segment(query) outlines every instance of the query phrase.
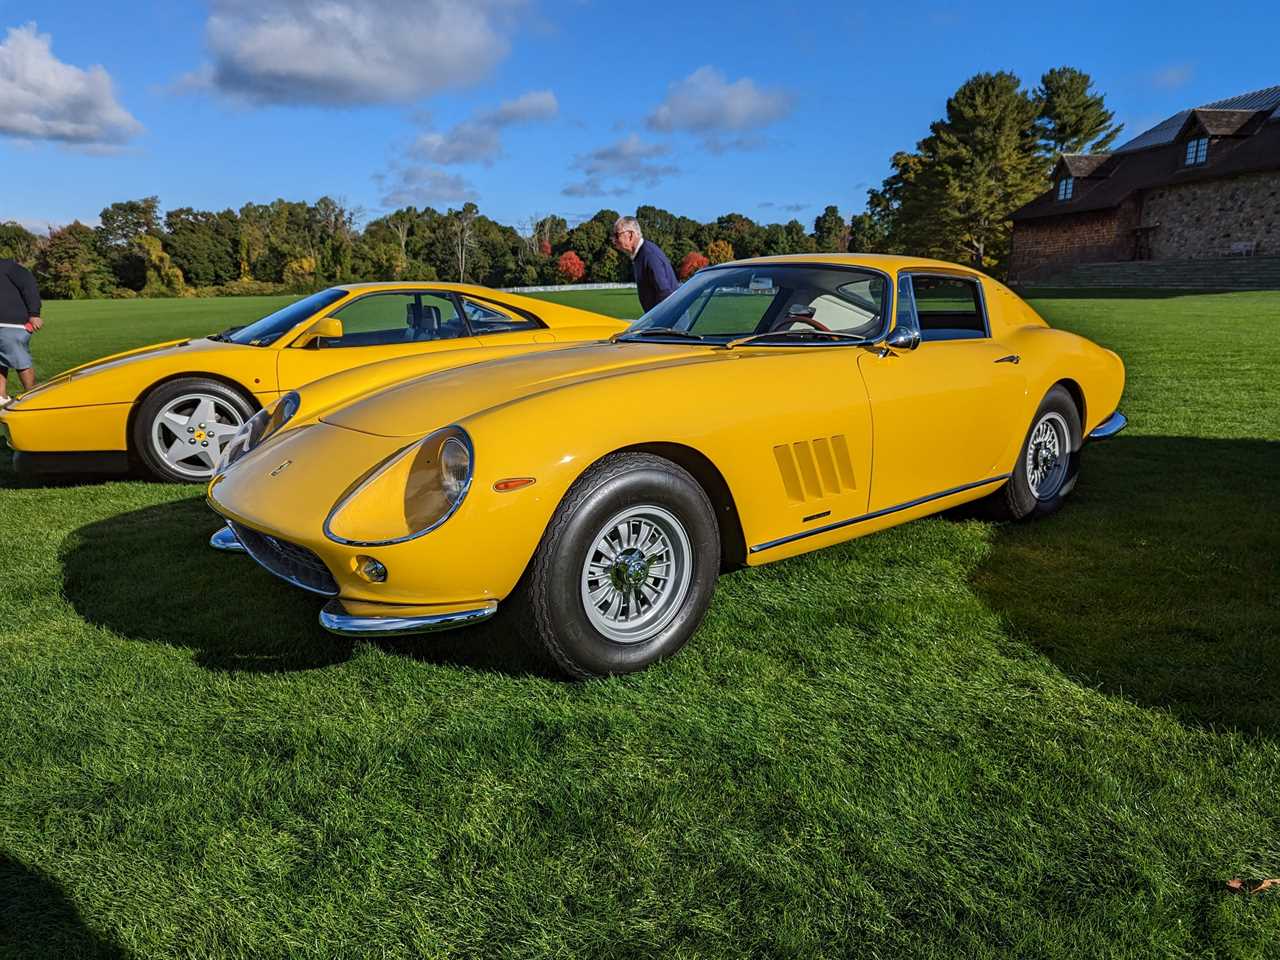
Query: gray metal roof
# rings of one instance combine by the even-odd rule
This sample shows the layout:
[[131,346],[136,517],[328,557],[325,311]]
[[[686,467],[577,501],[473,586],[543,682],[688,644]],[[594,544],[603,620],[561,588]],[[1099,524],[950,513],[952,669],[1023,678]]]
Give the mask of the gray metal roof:
[[[1113,153],[1129,152],[1171,143],[1192,111],[1188,109],[1179,112],[1113,150]],[[1280,104],[1280,85],[1201,105],[1199,109],[1275,110]],[[1280,110],[1271,119],[1280,118]]]

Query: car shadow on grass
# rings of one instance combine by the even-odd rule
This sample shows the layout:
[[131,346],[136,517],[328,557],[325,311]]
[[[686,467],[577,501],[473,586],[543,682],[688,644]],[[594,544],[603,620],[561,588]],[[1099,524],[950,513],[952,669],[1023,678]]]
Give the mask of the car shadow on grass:
[[95,934],[84,922],[78,910],[57,882],[6,853],[0,851],[0,956],[61,960],[72,957],[111,960],[127,956],[121,948]]
[[130,475],[122,475],[118,473],[89,474],[85,473],[76,474],[38,476],[22,476],[13,467],[13,452],[4,439],[0,438],[0,489],[16,489],[61,488],[77,486],[96,486],[115,481],[130,479]]
[[[353,656],[358,641],[330,634],[318,625],[318,613],[325,600],[279,581],[245,555],[222,553],[208,547],[209,536],[220,526],[203,501],[195,498],[143,508],[84,526],[69,535],[61,550],[65,595],[82,619],[130,638],[196,650],[197,663],[214,670],[271,672],[315,669],[345,662]],[[554,675],[549,666],[518,638],[510,623],[499,617],[493,623],[437,635],[376,639],[374,645],[388,652],[424,661],[522,675]]]
[[989,605],[1006,618],[1016,639],[1030,643],[1077,680],[1145,705],[1163,707],[1188,724],[1280,737],[1280,482],[1280,442],[1124,436],[1085,449],[1078,488],[1058,515],[1038,523],[1000,525],[990,555],[974,574],[974,585]]

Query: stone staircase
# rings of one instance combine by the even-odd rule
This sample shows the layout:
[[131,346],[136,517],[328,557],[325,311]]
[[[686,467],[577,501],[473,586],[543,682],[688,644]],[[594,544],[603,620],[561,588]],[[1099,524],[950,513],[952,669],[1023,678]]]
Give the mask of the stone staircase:
[[1107,262],[1076,265],[1066,273],[1027,286],[1046,288],[1141,288],[1209,290],[1280,290],[1280,255],[1187,260]]

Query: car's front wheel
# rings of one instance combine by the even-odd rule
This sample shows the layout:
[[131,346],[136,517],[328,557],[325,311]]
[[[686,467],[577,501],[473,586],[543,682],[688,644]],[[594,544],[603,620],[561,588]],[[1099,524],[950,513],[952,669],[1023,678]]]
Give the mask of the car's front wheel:
[[254,411],[249,401],[237,391],[223,383],[205,378],[184,378],[164,384],[149,393],[140,406],[134,420],[132,441],[135,454],[148,471],[161,480],[173,482],[205,482],[211,479],[224,447]]
[[1075,485],[1078,473],[1081,442],[1081,427],[1079,413],[1071,395],[1062,386],[1055,386],[1046,395],[1034,417],[1019,454],[1018,462],[1008,483],[993,495],[992,500],[998,514],[1008,519],[1021,520],[1045,516],[1057,510]]
[[574,677],[586,678],[634,672],[679,650],[698,626],[710,601],[719,572],[720,552],[719,533],[712,506],[704,490],[688,472],[671,461],[645,453],[625,452],[609,455],[591,467],[574,483],[557,509],[532,560],[516,602],[527,609],[527,624],[557,665]]

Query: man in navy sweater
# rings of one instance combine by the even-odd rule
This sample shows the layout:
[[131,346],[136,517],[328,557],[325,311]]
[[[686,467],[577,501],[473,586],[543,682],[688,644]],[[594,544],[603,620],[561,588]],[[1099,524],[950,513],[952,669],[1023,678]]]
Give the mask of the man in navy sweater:
[[639,223],[634,217],[622,216],[615,222],[612,238],[614,244],[631,258],[639,299],[645,313],[668,297],[679,285],[669,259],[656,244],[644,240]]

